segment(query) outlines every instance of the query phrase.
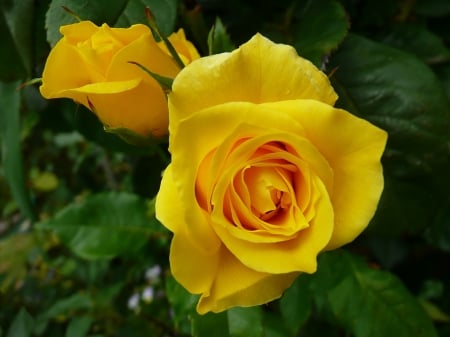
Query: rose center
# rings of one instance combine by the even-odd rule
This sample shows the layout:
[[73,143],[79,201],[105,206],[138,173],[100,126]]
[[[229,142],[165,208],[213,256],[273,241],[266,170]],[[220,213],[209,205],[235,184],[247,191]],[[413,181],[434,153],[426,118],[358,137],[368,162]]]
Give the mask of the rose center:
[[267,221],[275,217],[284,210],[290,207],[291,203],[291,197],[287,185],[290,179],[290,172],[288,172],[282,168],[264,166],[262,167],[250,167],[245,170],[245,180],[250,197],[251,209],[254,215],[264,221]]

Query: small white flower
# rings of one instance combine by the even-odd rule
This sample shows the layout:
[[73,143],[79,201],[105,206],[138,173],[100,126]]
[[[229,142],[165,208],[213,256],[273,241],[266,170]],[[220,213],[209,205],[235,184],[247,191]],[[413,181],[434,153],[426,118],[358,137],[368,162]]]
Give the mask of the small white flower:
[[156,265],[146,270],[145,277],[150,283],[157,283],[159,280],[159,276],[160,276],[162,271],[160,266],[158,265]]
[[145,303],[150,303],[154,298],[154,291],[153,287],[149,286],[147,286],[143,291],[141,296],[142,296],[143,301],[147,302]]
[[140,297],[139,293],[135,293],[129,298],[128,303],[128,308],[131,310],[137,310],[139,306],[140,298]]

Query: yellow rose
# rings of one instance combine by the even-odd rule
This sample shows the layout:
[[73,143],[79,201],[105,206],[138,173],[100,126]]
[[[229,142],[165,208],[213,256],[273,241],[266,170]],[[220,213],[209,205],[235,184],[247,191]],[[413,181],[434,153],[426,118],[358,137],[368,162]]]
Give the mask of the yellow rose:
[[[99,27],[89,21],[83,21],[78,23],[62,26],[60,30],[63,37],[50,52],[42,76],[41,94],[46,98],[70,98],[82,104],[96,113],[104,125],[113,128],[126,128],[145,136],[160,136],[167,133],[168,120],[167,103],[165,94],[157,82],[145,72],[130,61],[138,63],[155,73],[167,77],[174,78],[180,70],[173,58],[155,41],[148,26],[137,24],[127,28],[110,28],[106,23]],[[184,32],[180,30],[168,39],[177,41],[175,47],[186,64],[199,56],[192,44],[185,39]]]
[[170,147],[172,162],[165,171],[156,203],[156,216],[174,234],[170,255],[171,270],[175,278],[190,292],[201,295],[197,308],[199,313],[218,312],[234,306],[250,306],[265,303],[279,297],[301,272],[312,273],[316,271],[318,253],[341,246],[351,241],[363,231],[375,212],[383,187],[382,167],[380,161],[387,138],[387,133],[368,122],[333,106],[337,97],[326,76],[307,60],[300,58],[292,47],[273,43],[260,35],[256,35],[235,51],[199,59],[180,72],[173,85],[173,92],[169,95]]

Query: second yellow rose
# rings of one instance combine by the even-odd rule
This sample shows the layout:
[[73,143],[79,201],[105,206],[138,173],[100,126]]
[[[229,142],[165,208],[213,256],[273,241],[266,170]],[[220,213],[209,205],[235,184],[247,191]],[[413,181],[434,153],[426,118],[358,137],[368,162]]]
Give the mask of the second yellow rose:
[[[99,27],[88,20],[61,27],[62,38],[54,47],[48,57],[42,77],[41,94],[46,98],[70,98],[94,111],[105,126],[112,128],[126,128],[145,136],[161,136],[167,133],[168,120],[167,103],[165,94],[157,82],[136,65],[128,62],[135,62],[155,73],[167,77],[174,78],[180,70],[176,63],[161,44],[156,42],[147,26],[139,24],[126,28],[112,28],[105,24]],[[184,32],[180,30],[168,38],[175,41],[174,45],[182,60],[186,64],[199,57],[195,47],[184,37]]]

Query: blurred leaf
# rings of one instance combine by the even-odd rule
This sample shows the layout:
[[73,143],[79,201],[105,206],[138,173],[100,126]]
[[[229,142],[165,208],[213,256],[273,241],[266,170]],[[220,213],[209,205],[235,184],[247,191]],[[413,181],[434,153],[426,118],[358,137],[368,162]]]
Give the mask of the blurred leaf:
[[72,318],[67,328],[65,337],[85,337],[90,329],[93,320],[91,317],[87,316],[79,316],[81,317],[76,317]]
[[58,187],[59,180],[55,174],[51,172],[37,172],[36,176],[32,177],[32,181],[31,181],[33,188],[37,190],[37,191],[46,192],[52,191]]
[[444,312],[437,306],[431,302],[427,300],[423,299],[419,299],[420,302],[430,318],[435,321],[440,322],[446,322],[446,323],[450,322],[450,315],[449,315]]
[[210,55],[224,52],[228,52],[232,51],[235,47],[228,34],[225,27],[219,17],[217,17],[215,23],[211,29],[209,33],[207,38],[208,42],[209,53]]
[[[326,273],[322,274],[322,278],[334,273],[333,284],[326,280],[322,285],[322,290],[328,294],[328,300],[332,311],[337,318],[341,322],[354,333],[355,337],[383,337],[387,336],[406,337],[414,336],[421,337],[437,337],[433,324],[420,304],[405,287],[400,280],[390,273],[370,268],[360,260],[343,251],[338,251],[323,255],[319,263],[319,270],[327,269]],[[323,288],[324,284],[328,287]]]
[[167,36],[171,34],[174,30],[176,20],[179,0],[129,0],[123,12],[117,22],[116,26],[125,27],[138,23],[148,24],[145,14],[145,8],[149,7],[155,19],[159,29],[163,35]]
[[52,0],[46,16],[47,39],[53,47],[61,37],[59,30],[60,26],[79,22],[76,18],[63,9],[64,6],[73,12],[82,20],[89,20],[100,26],[104,23],[106,23],[112,27],[121,14],[127,4],[127,0],[117,0],[113,1],[105,0],[98,0],[94,1],[84,0]]
[[262,310],[260,306],[243,308],[241,307],[235,307],[223,312],[217,314],[213,313],[208,313],[204,315],[193,314],[192,321],[193,336],[200,337],[214,335],[212,336],[249,337],[263,337],[262,314]]
[[441,17],[446,16],[450,14],[450,2],[447,0],[418,0],[415,7],[415,12],[418,14],[429,17]]
[[34,331],[38,335],[43,333],[47,326],[49,320],[59,318],[67,321],[68,317],[75,311],[91,309],[93,305],[92,299],[87,295],[82,293],[77,293],[69,297],[63,298],[58,300],[49,308],[38,316],[36,318],[36,322],[35,326]]
[[10,326],[6,337],[26,337],[30,336],[31,337],[31,333],[33,329],[34,321],[33,319],[23,307],[15,317]]
[[20,143],[20,92],[16,90],[19,84],[18,82],[13,82],[8,84],[0,82],[0,136],[2,148],[2,159],[5,177],[10,187],[13,196],[23,214],[30,219],[34,219],[34,217],[29,198],[27,188],[25,184]]
[[426,236],[428,243],[442,250],[450,253],[450,208],[448,202],[444,208],[440,210],[436,218],[426,230]]
[[292,285],[286,291],[280,301],[280,308],[282,316],[286,325],[294,336],[303,324],[305,323],[309,316],[311,311],[311,294],[309,288],[310,278],[300,275]]
[[90,196],[81,202],[72,204],[58,212],[52,219],[38,224],[38,228],[51,230],[76,254],[86,259],[103,259],[121,255],[130,255],[139,250],[148,240],[150,236],[159,230],[159,223],[154,219],[150,219],[147,215],[147,206],[145,201],[134,194],[110,192]]
[[228,324],[228,317],[227,312],[223,312],[216,314],[212,313],[208,313],[201,316],[195,313],[192,318],[192,337],[208,337],[212,336],[217,337],[230,337],[229,329]]
[[190,294],[187,290],[182,287],[173,277],[166,278],[166,293],[171,307],[173,311],[173,317],[175,330],[183,334],[190,334],[191,330],[191,316],[195,314],[195,310],[198,299],[198,296]]
[[262,316],[262,311],[261,306],[245,307],[235,307],[227,310],[228,317],[229,333],[230,337],[263,337]]
[[0,241],[0,275],[4,276],[0,283],[0,292],[4,291],[16,282],[22,281],[26,277],[28,264],[27,266],[29,256],[33,249],[35,249],[36,243],[34,235],[29,233],[14,234]]
[[349,22],[346,16],[345,10],[339,2],[332,0],[318,0],[312,1],[299,2],[303,3],[302,7],[295,8],[295,16],[297,20],[292,28],[294,33],[293,40],[293,45],[301,56],[310,60],[317,66],[321,65],[323,56],[327,55],[341,43],[346,36],[349,26]]
[[392,27],[389,34],[383,38],[383,42],[389,45],[406,51],[416,55],[424,61],[431,64],[444,62],[450,60],[450,50],[446,47],[441,38],[436,35],[427,29],[427,27],[423,25],[403,23]]
[[[286,324],[281,324],[282,319],[280,316],[268,311],[263,311],[263,321],[264,337],[281,337],[294,336],[290,330],[286,328]],[[295,323],[292,324],[295,325]]]
[[0,2],[0,38],[2,42],[2,46],[0,56],[0,80],[7,81],[23,79],[31,74],[31,63],[32,59],[31,50],[31,37],[33,18],[33,0],[18,1],[20,2],[6,1]]

